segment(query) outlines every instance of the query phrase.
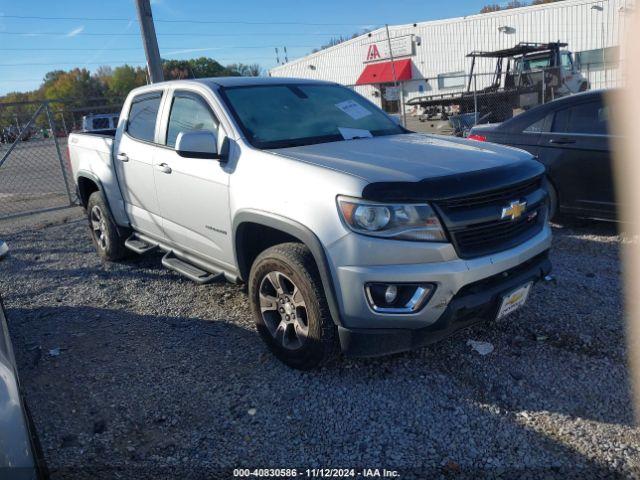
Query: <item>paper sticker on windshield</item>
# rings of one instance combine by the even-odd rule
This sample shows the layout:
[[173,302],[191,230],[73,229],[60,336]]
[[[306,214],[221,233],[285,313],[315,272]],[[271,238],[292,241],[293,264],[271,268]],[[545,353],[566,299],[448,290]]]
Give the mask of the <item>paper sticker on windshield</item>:
[[371,112],[358,103],[352,100],[347,100],[334,105],[355,120],[358,120],[372,114]]
[[362,129],[347,128],[343,127],[338,127],[338,129],[345,140],[348,140],[360,138],[371,138],[373,137],[372,133],[368,130]]

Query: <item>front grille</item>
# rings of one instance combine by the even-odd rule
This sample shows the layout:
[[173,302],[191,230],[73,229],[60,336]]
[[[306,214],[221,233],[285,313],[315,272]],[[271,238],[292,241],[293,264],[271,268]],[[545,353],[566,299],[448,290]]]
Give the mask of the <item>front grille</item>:
[[541,187],[542,180],[538,177],[505,189],[495,190],[480,194],[440,201],[439,204],[442,208],[450,209],[473,208],[496,203],[505,202],[524,197],[530,194]]
[[452,241],[461,258],[471,258],[493,253],[511,248],[531,238],[540,232],[544,225],[545,216],[544,207],[526,212],[519,220],[498,220],[470,225],[451,232]]

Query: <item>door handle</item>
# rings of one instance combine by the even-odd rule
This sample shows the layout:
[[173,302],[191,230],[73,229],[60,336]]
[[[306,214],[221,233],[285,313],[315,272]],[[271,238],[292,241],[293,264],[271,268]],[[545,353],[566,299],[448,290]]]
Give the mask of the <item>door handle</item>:
[[162,164],[157,165],[157,169],[161,172],[166,174],[170,174],[172,171],[172,170],[166,163],[162,163]]
[[123,162],[128,162],[129,160],[129,158],[127,154],[125,153],[118,153],[117,155],[117,159]]
[[557,139],[553,139],[549,140],[549,143],[554,144],[562,145],[569,144],[575,144],[576,142],[575,140],[567,138],[559,138]]

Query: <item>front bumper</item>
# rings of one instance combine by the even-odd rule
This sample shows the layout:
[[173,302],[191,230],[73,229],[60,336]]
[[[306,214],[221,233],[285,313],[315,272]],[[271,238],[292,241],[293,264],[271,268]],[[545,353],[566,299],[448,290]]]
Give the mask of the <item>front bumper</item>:
[[497,313],[502,296],[508,292],[531,281],[538,282],[551,272],[551,264],[548,258],[548,249],[527,261],[513,268],[465,286],[454,295],[444,311],[434,323],[426,327],[415,329],[371,329],[338,327],[340,343],[344,355],[354,357],[370,357],[391,354],[418,348],[437,341],[473,324],[493,318]]
[[[356,234],[348,235],[328,249],[328,258],[335,263],[332,268],[340,317],[339,326],[351,329],[418,329],[430,326],[438,320],[457,293],[466,286],[517,267],[550,248],[551,244],[551,230],[546,226],[537,235],[517,246],[501,252],[468,260],[460,259],[451,244],[439,243],[401,242],[368,238]],[[365,295],[364,284],[371,283],[431,283],[436,285],[436,290],[425,307],[414,313],[394,315],[377,312],[370,307]]]

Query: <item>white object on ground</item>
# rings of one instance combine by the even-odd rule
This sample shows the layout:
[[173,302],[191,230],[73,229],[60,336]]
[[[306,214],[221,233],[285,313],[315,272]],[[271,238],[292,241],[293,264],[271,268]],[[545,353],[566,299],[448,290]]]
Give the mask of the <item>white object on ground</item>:
[[492,343],[481,341],[477,341],[469,339],[466,344],[470,346],[478,353],[482,356],[488,355],[495,349]]

